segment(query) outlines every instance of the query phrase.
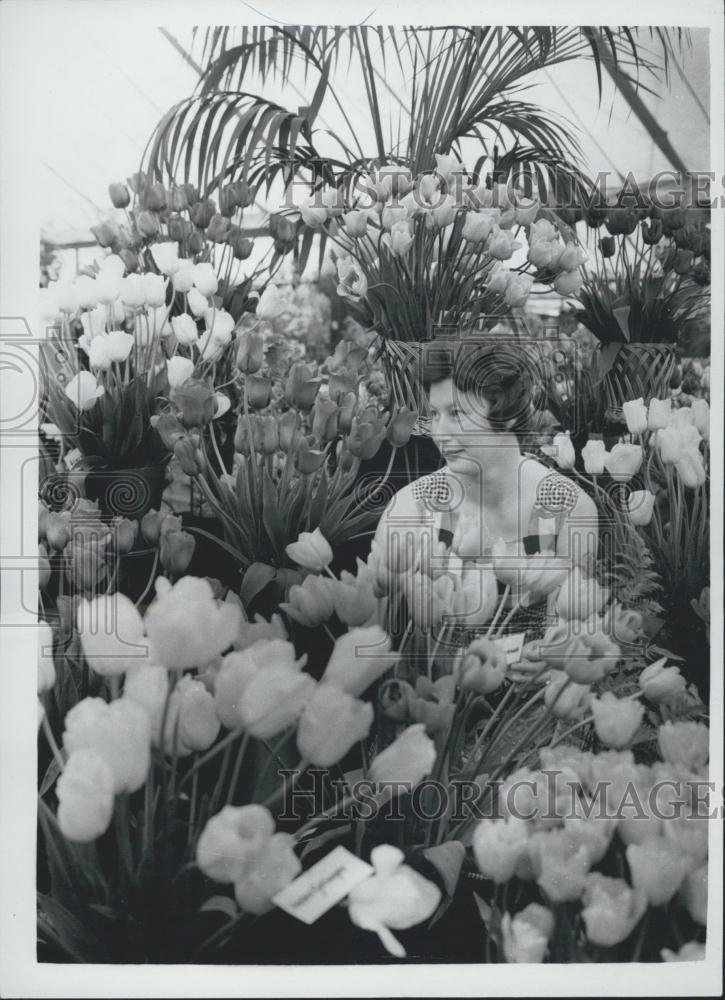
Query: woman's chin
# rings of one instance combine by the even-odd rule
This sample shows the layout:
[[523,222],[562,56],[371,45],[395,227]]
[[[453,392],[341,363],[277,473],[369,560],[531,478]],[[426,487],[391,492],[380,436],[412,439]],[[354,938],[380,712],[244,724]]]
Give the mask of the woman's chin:
[[447,467],[453,471],[464,473],[470,473],[478,467],[476,461],[466,453],[461,452],[447,455],[445,457]]

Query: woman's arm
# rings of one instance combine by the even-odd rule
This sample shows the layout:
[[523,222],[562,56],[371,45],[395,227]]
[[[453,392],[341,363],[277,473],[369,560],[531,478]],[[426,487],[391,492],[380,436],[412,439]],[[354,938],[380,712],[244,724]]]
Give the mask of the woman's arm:
[[598,549],[599,527],[599,520],[597,508],[593,500],[583,490],[578,490],[576,502],[564,518],[557,539],[556,555],[567,557],[575,564],[587,563],[589,557],[595,557]]

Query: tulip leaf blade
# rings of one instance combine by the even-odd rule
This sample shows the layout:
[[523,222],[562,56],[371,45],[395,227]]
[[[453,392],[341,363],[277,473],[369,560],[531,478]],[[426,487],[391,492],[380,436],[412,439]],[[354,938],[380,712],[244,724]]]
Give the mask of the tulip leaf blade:
[[465,854],[465,849],[459,840],[450,841],[428,848],[423,852],[423,856],[434,866],[441,876],[446,893],[449,897],[453,896],[458,883]]
[[251,603],[258,594],[270,583],[275,579],[276,571],[274,567],[264,563],[258,562],[253,562],[244,574],[240,591],[240,597],[245,609],[248,609]]

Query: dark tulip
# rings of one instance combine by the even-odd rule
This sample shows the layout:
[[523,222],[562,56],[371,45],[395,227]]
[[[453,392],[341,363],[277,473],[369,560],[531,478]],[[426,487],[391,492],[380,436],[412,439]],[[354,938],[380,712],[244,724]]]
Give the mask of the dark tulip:
[[142,211],[136,217],[136,226],[141,235],[147,238],[151,238],[157,235],[160,231],[160,227],[158,217],[153,213],[149,211]]
[[161,537],[160,550],[160,559],[163,569],[168,573],[174,576],[179,576],[187,570],[190,564],[195,550],[196,542],[192,535],[184,531],[173,530],[166,533]]
[[291,220],[283,216],[277,216],[277,230],[276,235],[278,239],[286,243],[288,243],[294,240],[296,233],[296,224]]
[[220,214],[215,214],[210,221],[206,230],[207,237],[217,244],[224,243],[226,239],[229,228],[229,219]]
[[216,212],[216,204],[211,198],[198,202],[191,207],[190,212],[191,221],[200,229],[206,229],[209,225]]
[[126,270],[129,274],[138,270],[139,264],[138,255],[132,250],[128,249],[124,249],[120,251],[119,255],[125,264]]
[[232,185],[228,185],[220,189],[219,194],[219,212],[226,217],[232,217],[235,213],[237,206],[235,193]]
[[679,249],[676,254],[673,265],[673,270],[680,275],[686,275],[692,270],[694,258],[692,251],[684,249]]
[[121,517],[114,517],[111,523],[112,541],[113,548],[120,554],[124,554],[130,552],[133,548],[138,532],[139,526],[138,522]]
[[169,192],[169,207],[174,211],[178,212],[188,209],[189,205],[187,194],[183,186],[174,185]]
[[172,451],[177,441],[185,436],[186,431],[183,425],[177,417],[170,413],[164,413],[159,416],[154,425],[165,447]]
[[189,437],[178,440],[174,447],[174,455],[178,461],[181,468],[184,473],[192,477],[199,475],[203,470],[203,460],[199,450]]
[[189,379],[182,384],[175,387],[171,392],[171,399],[180,411],[180,419],[186,428],[191,428],[206,425],[213,419],[216,409],[215,393],[208,383],[197,379]]
[[108,189],[110,198],[114,207],[118,209],[126,208],[130,202],[130,194],[126,186],[120,182],[110,184]]
[[161,526],[166,515],[154,509],[150,509],[142,518],[140,523],[141,533],[146,542],[152,545],[158,544],[160,536]]
[[689,236],[690,235],[688,231],[685,227],[680,227],[671,234],[672,239],[678,249],[690,249]]
[[137,172],[129,177],[127,180],[128,185],[135,194],[140,194],[146,186],[147,182],[147,178],[143,172]]
[[168,232],[169,236],[172,241],[182,242],[185,238],[187,234],[189,223],[179,215],[175,215],[170,217],[168,221]]
[[271,397],[271,384],[270,380],[262,376],[248,375],[245,381],[246,395],[249,405],[255,409],[262,409],[268,405]]
[[91,227],[91,231],[99,245],[104,248],[108,248],[112,246],[118,238],[119,230],[117,225],[109,221],[105,221]]
[[675,207],[662,210],[662,216],[663,230],[666,235],[672,235],[676,230],[685,226],[686,222],[686,213],[684,209]]
[[144,204],[147,209],[154,212],[161,212],[165,210],[167,206],[167,194],[163,185],[158,182],[147,187],[144,192]]
[[229,187],[232,191],[235,202],[238,207],[243,209],[249,206],[254,201],[253,196],[250,192],[249,186],[247,182],[243,180],[239,180],[229,185]]
[[234,237],[230,244],[232,247],[234,258],[241,261],[248,259],[252,252],[253,248],[253,244],[251,240],[245,237],[239,235]]
[[707,286],[710,282],[710,270],[707,262],[703,260],[694,265],[692,272],[692,277],[695,282],[702,287]]
[[189,237],[188,245],[190,254],[196,254],[202,252],[206,245],[206,238],[204,232],[199,229],[194,229],[194,230]]
[[294,247],[294,243],[289,243],[285,241],[279,240],[274,240],[274,248],[275,252],[281,256],[284,256],[290,252]]
[[657,219],[652,219],[651,223],[642,222],[640,227],[643,241],[646,245],[656,245],[662,237],[663,231],[661,220]]
[[638,222],[638,217],[636,211],[630,208],[608,208],[605,223],[608,232],[612,235],[630,235],[636,229]]
[[599,241],[599,246],[601,253],[604,258],[609,258],[613,257],[616,251],[616,240],[611,236],[601,237]]
[[181,186],[186,195],[188,206],[196,204],[199,200],[199,196],[198,189],[192,183],[185,183]]

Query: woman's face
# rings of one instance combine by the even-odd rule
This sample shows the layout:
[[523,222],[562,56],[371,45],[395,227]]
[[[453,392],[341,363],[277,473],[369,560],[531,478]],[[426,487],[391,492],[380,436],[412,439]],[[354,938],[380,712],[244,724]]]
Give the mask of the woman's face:
[[491,452],[492,436],[496,434],[487,418],[490,404],[478,395],[457,388],[451,378],[432,384],[429,394],[430,411],[432,420],[431,433],[447,464],[452,470],[470,474],[473,470],[482,467],[486,451]]

